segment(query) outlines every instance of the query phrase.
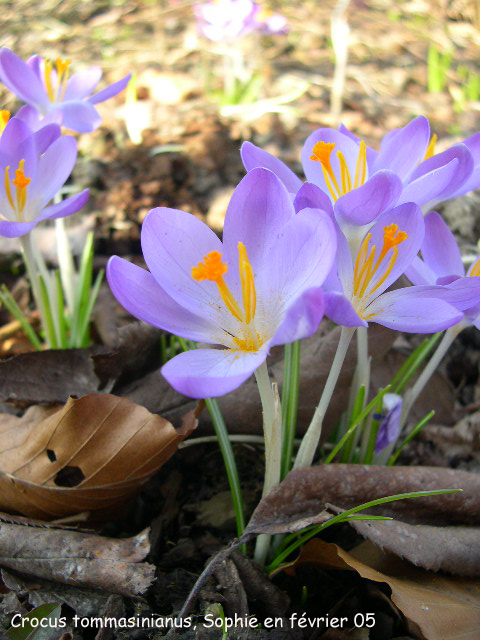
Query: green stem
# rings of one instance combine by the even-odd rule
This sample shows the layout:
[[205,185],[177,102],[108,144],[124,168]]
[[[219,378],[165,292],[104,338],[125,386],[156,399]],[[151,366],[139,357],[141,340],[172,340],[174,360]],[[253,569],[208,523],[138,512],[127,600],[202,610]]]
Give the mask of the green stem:
[[311,466],[321,435],[322,427],[324,418],[335,389],[350,342],[356,328],[342,327],[340,338],[335,356],[319,403],[306,433],[303,438],[294,464],[294,468],[301,468]]
[[285,346],[284,373],[284,378],[282,394],[282,427],[283,433],[281,478],[283,479],[290,471],[293,454],[297,419],[300,372],[300,341],[296,341]]

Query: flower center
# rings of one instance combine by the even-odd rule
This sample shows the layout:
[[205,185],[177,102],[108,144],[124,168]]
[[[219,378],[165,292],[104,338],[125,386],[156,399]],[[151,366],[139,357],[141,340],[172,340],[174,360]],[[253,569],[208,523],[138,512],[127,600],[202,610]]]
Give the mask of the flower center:
[[310,159],[316,162],[320,162],[327,187],[335,203],[338,198],[365,183],[366,175],[366,145],[364,141],[360,142],[356,166],[354,179],[352,188],[352,178],[343,153],[337,150],[337,155],[340,165],[340,182],[337,178],[333,170],[330,159],[331,153],[335,147],[335,143],[319,141],[314,145]]
[[[394,223],[384,227],[383,245],[376,261],[375,262],[376,245],[369,246],[371,234],[367,234],[359,250],[355,263],[354,272],[353,295],[358,299],[371,296],[385,281],[391,272],[397,259],[398,253],[398,246],[407,239],[408,235],[406,232],[399,230],[398,225]],[[380,268],[382,261],[390,250],[393,250],[386,265]],[[375,280],[374,287],[368,288]]]
[[6,126],[10,118],[10,112],[6,110],[0,110],[0,133],[2,133]]
[[69,75],[69,67],[71,63],[71,60],[64,60],[57,58],[55,62],[57,75],[57,86],[55,91],[52,81],[52,72],[53,64],[51,60],[45,60],[45,66],[44,75],[46,91],[51,102],[59,102],[63,100]]
[[204,257],[203,262],[199,262],[197,266],[191,267],[192,278],[197,281],[209,280],[216,284],[227,309],[242,325],[240,336],[232,336],[235,343],[242,351],[256,351],[260,348],[264,341],[255,330],[254,321],[256,306],[256,293],[253,272],[244,244],[240,241],[238,245],[239,255],[239,270],[242,293],[243,310],[229,289],[223,278],[228,270],[228,264],[222,261],[222,255],[217,251],[212,251]]
[[[12,209],[17,215],[18,219],[22,220],[22,213],[25,206],[27,187],[31,181],[30,177],[25,176],[24,169],[25,160],[23,158],[19,163],[18,167],[15,171],[15,177],[10,184],[9,167],[8,165],[5,169],[4,178],[5,192],[10,205]],[[11,184],[15,187],[15,201],[12,192]]]

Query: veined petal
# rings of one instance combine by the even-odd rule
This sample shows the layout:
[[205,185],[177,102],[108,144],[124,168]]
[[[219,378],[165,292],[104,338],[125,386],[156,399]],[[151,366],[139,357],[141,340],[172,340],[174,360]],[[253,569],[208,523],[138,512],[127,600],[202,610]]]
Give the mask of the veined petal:
[[202,318],[193,314],[181,306],[166,293],[157,283],[151,273],[117,256],[113,256],[109,260],[106,273],[108,282],[115,297],[124,308],[135,317],[151,325],[191,340],[206,342],[215,342],[215,336],[212,326]]
[[480,276],[462,277],[457,278],[452,282],[440,285],[440,291],[435,293],[435,296],[441,298],[461,311],[466,311],[475,307],[480,303]]
[[295,196],[294,203],[294,208],[297,213],[304,208],[318,209],[326,212],[331,216],[333,216],[332,204],[330,199],[320,188],[313,184],[307,182],[302,185]]
[[4,84],[19,98],[25,102],[39,107],[44,109],[49,102],[47,94],[39,78],[29,66],[15,54],[7,48],[0,49],[0,77]]
[[87,101],[70,101],[57,104],[62,113],[62,122],[64,126],[74,131],[82,133],[93,131],[99,127],[101,123],[101,117],[93,105]]
[[415,202],[420,206],[427,205],[427,209],[437,202],[441,201],[442,197],[439,195],[440,191],[445,191],[446,187],[455,177],[458,166],[458,160],[454,159],[449,163],[434,170],[410,182],[404,188],[402,194],[399,200],[400,203],[411,202]]
[[410,287],[387,292],[380,296],[371,303],[367,309],[365,317],[368,322],[375,322],[392,329],[414,333],[430,333],[441,331],[457,324],[462,320],[463,314],[450,304],[439,298],[426,296],[425,288]]
[[178,392],[189,397],[197,398],[216,397],[229,393],[241,385],[265,360],[267,354],[266,350],[254,352],[248,352],[214,349],[198,349],[182,353],[166,363],[162,368],[162,373],[173,388]]
[[379,171],[370,178],[364,185],[350,191],[338,199],[334,206],[334,213],[337,220],[340,224],[344,223],[361,226],[371,223],[382,213],[395,205],[402,191],[402,184],[397,175],[390,171]]
[[108,86],[102,90],[92,96],[87,100],[92,104],[96,104],[104,101],[113,97],[122,91],[127,85],[131,78],[131,74],[128,75],[116,82]]
[[469,177],[456,189],[447,196],[450,198],[457,197],[477,188],[480,186],[480,133],[476,133],[462,142],[468,149],[473,159],[474,167]]
[[35,222],[39,222],[46,219],[55,219],[69,216],[75,213],[85,205],[89,196],[89,189],[85,189],[84,191],[69,197],[56,204],[46,207]]
[[321,288],[313,288],[307,290],[293,302],[288,309],[285,318],[275,334],[269,346],[274,346],[284,344],[309,337],[317,330],[323,316],[324,308],[324,296]]
[[68,80],[63,98],[64,101],[77,100],[82,100],[91,94],[100,80],[102,75],[102,70],[98,67],[94,66],[73,74]]
[[351,303],[342,292],[327,292],[324,294],[325,302],[325,315],[337,324],[347,327],[355,327],[359,326],[368,327],[368,323],[363,320],[356,312]]
[[429,143],[430,133],[430,129],[428,121],[424,116],[419,116],[404,127],[388,134],[383,139],[380,150],[372,170],[377,171],[383,169],[389,169],[398,175],[402,181],[405,181],[423,159]]
[[255,168],[261,167],[269,169],[278,176],[290,193],[296,194],[302,185],[302,182],[286,164],[271,154],[256,146],[250,142],[246,141],[242,145],[240,152],[243,163],[246,170],[250,171]]
[[75,163],[77,155],[77,145],[75,139],[70,136],[62,136],[52,143],[38,162],[38,169],[36,178],[32,183],[30,187],[31,192],[30,196],[38,200],[42,208],[48,203],[64,184],[69,176]]
[[423,258],[425,262],[435,274],[436,278],[444,276],[453,275],[463,276],[465,271],[459,249],[455,238],[442,218],[437,212],[433,212],[425,216],[425,235],[421,249]]

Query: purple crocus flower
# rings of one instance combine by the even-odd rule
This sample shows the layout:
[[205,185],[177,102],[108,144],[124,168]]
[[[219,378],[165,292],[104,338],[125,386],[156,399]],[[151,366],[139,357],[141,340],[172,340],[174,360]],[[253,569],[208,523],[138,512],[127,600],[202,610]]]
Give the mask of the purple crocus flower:
[[[433,203],[464,193],[480,184],[480,140],[477,136],[434,156],[435,137],[430,138],[430,127],[426,118],[420,115],[403,128],[392,131],[385,136],[378,152],[367,146],[343,126],[338,130],[323,128],[316,131],[307,138],[302,151],[302,162],[307,182],[318,187],[321,193],[311,190],[312,197],[316,194],[316,206],[333,208],[337,220],[342,219],[347,223],[364,225],[372,222],[383,212],[396,205],[412,201],[427,210]],[[260,166],[268,167],[278,174],[292,194],[296,194],[302,185],[302,181],[282,162],[249,142],[244,142],[241,152],[244,165],[247,170]],[[479,169],[472,180],[476,163],[478,158]]]
[[0,79],[16,96],[35,109],[44,117],[53,112],[61,114],[61,121],[64,126],[77,132],[89,132],[101,126],[101,118],[94,105],[114,96],[124,89],[130,79],[130,75],[92,95],[103,73],[99,67],[92,67],[69,76],[70,61],[64,61],[57,57],[55,68],[51,61],[36,55],[25,62],[7,48],[1,48],[0,53]]
[[445,299],[463,313],[462,323],[465,327],[472,324],[480,329],[480,257],[478,257],[466,272],[455,237],[442,218],[437,212],[432,212],[425,217],[425,236],[421,246],[422,258],[416,257],[406,271],[406,275],[415,285],[424,286],[433,285],[440,286],[444,291]]
[[397,440],[400,430],[400,421],[402,409],[402,396],[392,393],[386,393],[383,397],[383,407],[387,412],[381,416],[382,421],[378,429],[375,445],[375,453],[378,454],[388,446]]
[[152,209],[143,223],[141,238],[144,256],[149,272],[115,256],[110,259],[107,269],[107,277],[113,293],[122,306],[139,319],[182,337],[221,347],[192,350],[177,356],[162,367],[162,373],[174,388],[185,395],[198,398],[219,396],[232,391],[244,381],[264,362],[271,347],[309,336],[316,330],[323,314],[323,296],[320,288],[333,262],[336,249],[335,231],[330,217],[321,211],[305,209],[296,214],[287,190],[273,173],[264,169],[256,169],[246,175],[236,188],[227,211],[222,242],[208,226],[190,214],[165,208]]
[[288,26],[287,19],[281,14],[275,13],[267,9],[257,6],[257,10],[254,17],[256,27],[265,35],[278,35],[288,33]]
[[419,251],[424,235],[424,220],[420,209],[415,203],[405,203],[380,215],[371,228],[363,236],[353,235],[349,241],[337,225],[338,248],[336,269],[332,270],[325,284],[326,314],[337,323],[347,327],[368,326],[371,321],[396,330],[419,333],[429,333],[445,329],[457,323],[463,315],[443,297],[447,297],[442,287],[430,286],[402,288],[386,291],[405,271]]
[[0,183],[0,235],[7,237],[18,237],[26,234],[40,221],[68,216],[79,210],[88,199],[88,189],[68,198],[57,204],[48,204],[67,179],[75,163],[77,152],[76,140],[69,136],[60,136],[59,125],[49,125],[33,134],[25,122],[13,117],[8,121],[0,138],[0,174],[4,176]]
[[199,30],[204,37],[214,42],[229,42],[243,36],[256,28],[255,18],[258,8],[256,4],[251,0],[216,0],[194,6],[194,12]]

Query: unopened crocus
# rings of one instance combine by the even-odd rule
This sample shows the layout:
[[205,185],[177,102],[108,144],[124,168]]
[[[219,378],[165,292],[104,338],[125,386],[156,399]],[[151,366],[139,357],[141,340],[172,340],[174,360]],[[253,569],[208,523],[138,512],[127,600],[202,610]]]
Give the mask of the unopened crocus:
[[[47,125],[58,129],[56,139],[48,145],[44,153],[41,153],[40,144],[45,144],[47,137],[44,130],[44,137],[39,140],[38,133],[32,132],[24,121],[13,118],[8,121],[0,138],[0,172],[3,178],[0,182],[0,235],[7,237],[19,237],[25,235],[36,225],[43,220],[60,218],[73,214],[83,206],[88,198],[88,189],[68,198],[57,204],[49,204],[54,196],[64,184],[71,172],[75,163],[77,152],[76,140],[69,136],[58,136],[59,130],[58,125]],[[52,128],[51,136],[55,134]]]
[[99,67],[92,67],[70,75],[70,61],[57,58],[55,63],[36,55],[25,62],[6,47],[0,50],[0,79],[17,97],[35,109],[44,117],[54,113],[60,113],[63,126],[78,132],[89,132],[101,125],[101,117],[94,105],[115,96],[124,89],[130,79],[130,75],[96,93],[93,93],[101,78],[102,72]]
[[[307,182],[318,187],[320,194],[313,189],[310,196],[316,196],[316,206],[328,207],[329,200],[337,219],[353,225],[363,225],[371,223],[383,212],[396,205],[413,201],[427,211],[434,203],[462,194],[480,185],[480,140],[476,136],[435,155],[436,136],[430,136],[430,127],[427,119],[420,115],[403,128],[394,130],[385,136],[378,152],[368,146],[343,126],[338,130],[324,127],[312,133],[305,142],[302,152],[302,163]],[[242,159],[247,170],[260,166],[269,168],[277,173],[292,194],[296,194],[302,185],[302,181],[281,161],[247,141],[242,147]]]
[[194,6],[194,13],[197,21],[197,25],[200,32],[205,38],[214,42],[229,42],[245,35],[257,27],[254,19],[258,9],[257,5],[251,0],[214,0],[212,1]]
[[332,265],[336,248],[335,233],[331,219],[321,211],[306,209],[296,214],[287,191],[279,179],[269,170],[259,169],[248,173],[236,188],[227,210],[222,243],[209,227],[190,214],[165,208],[152,209],[143,223],[141,238],[143,253],[149,272],[118,257],[111,258],[107,268],[107,277],[113,293],[122,306],[139,319],[177,335],[218,347],[193,350],[176,356],[163,367],[162,373],[174,388],[185,395],[198,398],[219,396],[235,389],[264,362],[271,347],[309,336],[316,330],[323,314],[323,295],[320,287]]
[[272,12],[271,10],[261,7],[257,5],[257,10],[254,16],[254,21],[257,29],[265,35],[278,35],[288,33],[288,25],[286,17],[281,14]]
[[400,432],[400,421],[402,409],[402,396],[392,393],[386,393],[383,397],[383,408],[384,410],[379,418],[382,420],[378,429],[375,444],[375,453],[378,454],[392,444],[396,442]]

